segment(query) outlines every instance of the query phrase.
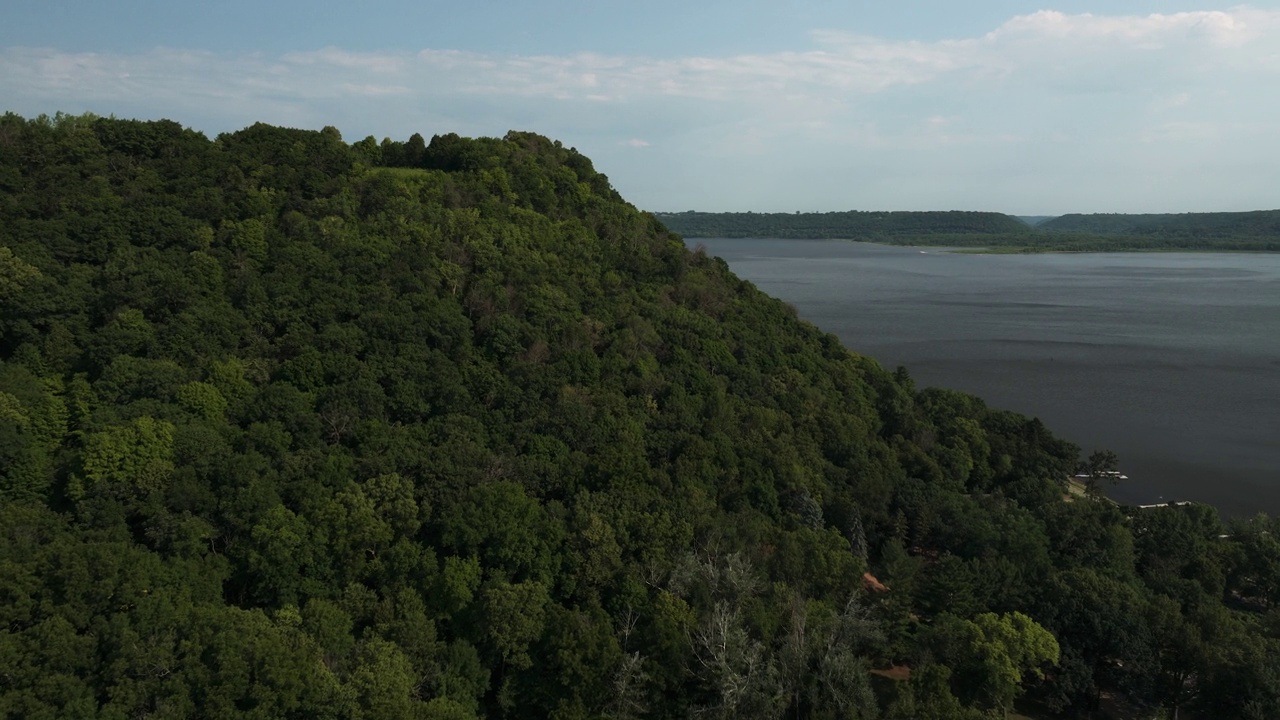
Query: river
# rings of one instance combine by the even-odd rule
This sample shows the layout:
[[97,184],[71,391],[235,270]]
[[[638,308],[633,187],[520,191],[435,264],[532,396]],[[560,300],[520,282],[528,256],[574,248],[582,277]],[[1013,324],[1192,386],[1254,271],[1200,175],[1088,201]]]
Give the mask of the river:
[[1114,449],[1128,478],[1108,494],[1127,504],[1189,499],[1211,503],[1229,515],[1280,514],[1280,255],[1237,253],[1116,253],[981,255],[835,241],[744,239],[688,240],[725,259],[733,271],[767,293],[793,304],[801,317],[840,337],[846,347],[879,360],[887,368],[904,365],[920,387],[935,385],[972,392],[994,406],[1041,418],[1055,433],[1090,450]]

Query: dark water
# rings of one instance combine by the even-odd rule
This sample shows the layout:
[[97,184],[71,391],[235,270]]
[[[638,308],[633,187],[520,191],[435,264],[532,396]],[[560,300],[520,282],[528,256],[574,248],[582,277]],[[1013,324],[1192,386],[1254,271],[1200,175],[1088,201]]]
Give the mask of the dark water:
[[1233,515],[1280,512],[1280,255],[1214,253],[1128,254],[969,255],[833,241],[759,240],[701,240],[710,253],[723,257],[735,273],[796,307],[802,317],[839,336],[849,348],[878,359],[888,369],[904,364],[920,386],[938,385],[976,393],[991,405],[1041,418],[1055,433],[1089,450],[1114,449],[1129,480],[1110,493],[1124,503],[1187,499],[1208,502]]

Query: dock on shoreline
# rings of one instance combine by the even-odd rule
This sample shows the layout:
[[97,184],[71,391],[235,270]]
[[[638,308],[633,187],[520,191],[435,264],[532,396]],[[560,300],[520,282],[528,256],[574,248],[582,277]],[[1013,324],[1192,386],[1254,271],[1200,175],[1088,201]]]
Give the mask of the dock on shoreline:
[[1129,505],[1119,502],[1103,494],[1091,495],[1088,490],[1087,479],[1077,476],[1067,477],[1067,492],[1063,499],[1073,501],[1079,498],[1094,497],[1120,507],[1130,507],[1141,510],[1165,507],[1174,507],[1192,505],[1194,501],[1182,500],[1147,504]]

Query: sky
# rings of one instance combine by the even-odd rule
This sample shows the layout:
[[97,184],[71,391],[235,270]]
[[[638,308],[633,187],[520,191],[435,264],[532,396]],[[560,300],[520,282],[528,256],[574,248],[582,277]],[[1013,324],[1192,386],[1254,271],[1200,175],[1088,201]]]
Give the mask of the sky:
[[29,117],[58,111],[177,121],[212,136],[259,122],[305,128],[338,127],[346,140],[442,134],[500,136],[513,129],[539,132],[585,152],[629,202],[650,211],[992,210],[1028,216],[1076,212],[1197,212],[1280,209],[1280,2],[1241,5],[1201,2],[1022,0],[770,0],[411,0],[334,5],[290,0],[112,0],[1,0],[0,5],[0,109]]

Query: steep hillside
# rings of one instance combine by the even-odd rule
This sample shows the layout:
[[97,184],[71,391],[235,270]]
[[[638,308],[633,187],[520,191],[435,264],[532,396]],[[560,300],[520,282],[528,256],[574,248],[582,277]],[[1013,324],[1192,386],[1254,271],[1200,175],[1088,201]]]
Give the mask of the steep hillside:
[[623,201],[584,156],[537,135],[345,143],[333,129],[311,132],[258,125],[211,140],[178,124],[64,116],[26,120],[11,114],[0,119],[0,712],[5,718],[66,717],[458,718],[485,717],[959,718],[1006,711],[1016,702],[1072,713],[1111,693],[1140,706],[1211,706],[1218,717],[1266,717],[1280,712],[1280,657],[1270,605],[1280,594],[1279,529],[1263,518],[1226,529],[1209,507],[1126,512],[1098,498],[1063,499],[1078,451],[1033,421],[948,390],[923,389],[847,349]]

